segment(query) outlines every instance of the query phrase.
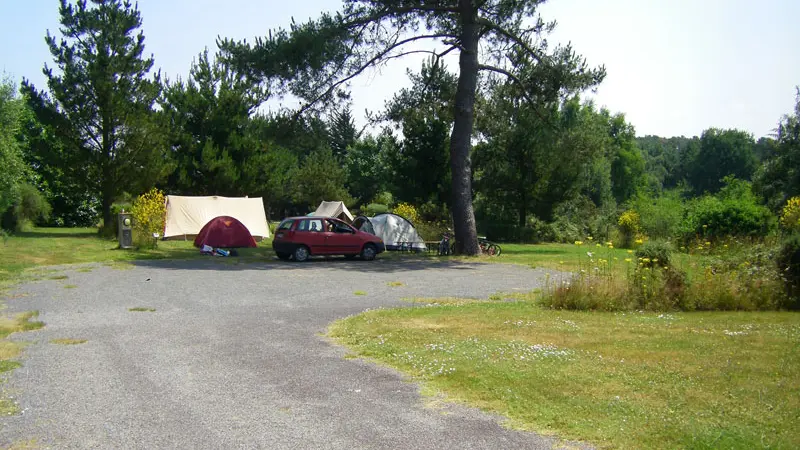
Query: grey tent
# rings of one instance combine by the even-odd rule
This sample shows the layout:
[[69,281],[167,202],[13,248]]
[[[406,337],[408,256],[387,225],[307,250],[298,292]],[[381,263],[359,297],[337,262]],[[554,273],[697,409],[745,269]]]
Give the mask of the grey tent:
[[421,252],[428,250],[423,239],[419,234],[414,226],[408,219],[393,213],[384,213],[372,217],[358,216],[352,224],[359,230],[373,234],[381,238],[386,246],[386,250],[409,250]]

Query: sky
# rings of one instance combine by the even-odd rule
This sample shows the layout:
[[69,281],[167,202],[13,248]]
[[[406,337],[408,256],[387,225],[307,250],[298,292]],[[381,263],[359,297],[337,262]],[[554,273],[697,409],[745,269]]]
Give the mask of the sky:
[[[569,44],[593,66],[605,65],[608,75],[596,92],[585,95],[614,113],[623,113],[639,135],[694,136],[711,127],[743,129],[758,137],[770,135],[783,115],[793,111],[796,86],[800,85],[800,60],[798,56],[800,1],[792,0],[571,0],[551,0],[539,9],[544,19],[559,23],[548,42]],[[299,22],[318,15],[322,11],[334,11],[342,4],[337,0],[139,0],[147,53],[155,56],[155,64],[169,79],[187,75],[193,60],[205,48],[215,52],[217,37],[252,40],[266,34],[269,29],[288,26],[293,16]],[[16,80],[28,78],[40,89],[47,85],[41,69],[45,63],[54,66],[43,36],[48,32],[58,35],[58,0],[0,0],[0,71]],[[405,69],[418,70],[424,56],[410,56],[358,77],[351,85],[354,112],[358,123],[363,121],[364,110],[377,111],[399,89],[409,84]],[[447,60],[455,71],[456,56]]]

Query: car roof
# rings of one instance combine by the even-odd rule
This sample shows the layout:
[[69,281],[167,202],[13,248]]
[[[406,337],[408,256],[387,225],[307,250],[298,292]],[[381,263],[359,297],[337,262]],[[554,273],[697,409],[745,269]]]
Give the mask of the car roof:
[[287,217],[281,220],[281,222],[288,220],[314,219],[330,219],[338,221],[343,222],[342,220],[335,217],[319,216],[296,216],[292,217]]

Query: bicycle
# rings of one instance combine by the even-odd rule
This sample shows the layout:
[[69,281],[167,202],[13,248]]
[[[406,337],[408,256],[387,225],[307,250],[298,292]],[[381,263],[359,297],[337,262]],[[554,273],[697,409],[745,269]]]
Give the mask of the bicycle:
[[438,253],[439,256],[445,256],[454,254],[455,246],[454,242],[451,246],[450,240],[451,242],[451,237],[449,232],[444,232],[442,238],[439,244]]

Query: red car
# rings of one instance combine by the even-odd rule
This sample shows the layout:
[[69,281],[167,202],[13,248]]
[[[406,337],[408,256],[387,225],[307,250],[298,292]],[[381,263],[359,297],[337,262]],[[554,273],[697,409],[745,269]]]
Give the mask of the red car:
[[356,229],[339,219],[327,217],[302,216],[286,218],[281,222],[276,230],[272,245],[273,249],[278,257],[287,261],[290,257],[299,262],[306,261],[311,255],[343,255],[348,258],[359,256],[364,260],[373,260],[377,254],[385,251],[385,245],[379,237]]

